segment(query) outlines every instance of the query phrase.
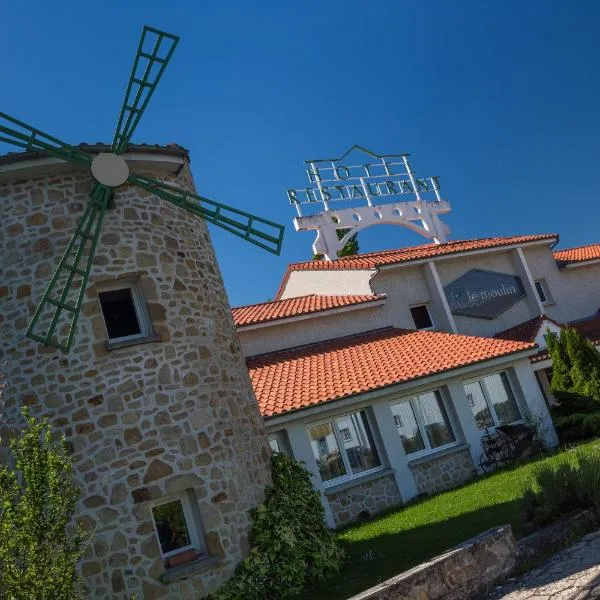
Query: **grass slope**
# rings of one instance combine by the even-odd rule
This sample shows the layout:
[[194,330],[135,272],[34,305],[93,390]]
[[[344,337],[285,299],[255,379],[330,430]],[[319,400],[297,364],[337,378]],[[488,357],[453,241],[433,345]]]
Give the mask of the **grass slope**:
[[478,479],[462,487],[424,500],[381,516],[371,521],[340,532],[339,537],[348,554],[347,564],[339,575],[293,598],[297,600],[340,600],[345,599],[433,557],[494,526],[510,524],[516,537],[522,536],[520,518],[521,498],[529,483],[533,470],[539,465],[556,463],[571,459],[574,453],[600,446],[600,441],[594,441],[540,460]]

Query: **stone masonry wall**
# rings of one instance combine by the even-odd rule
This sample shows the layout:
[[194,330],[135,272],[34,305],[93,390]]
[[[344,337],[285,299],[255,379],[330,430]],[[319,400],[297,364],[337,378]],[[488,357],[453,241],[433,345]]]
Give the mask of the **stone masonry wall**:
[[366,512],[371,516],[385,509],[401,504],[402,500],[395,481],[392,474],[365,482],[344,490],[326,495],[331,508],[336,527],[348,524],[356,520],[362,512]]
[[[26,404],[35,416],[46,415],[57,432],[65,434],[72,450],[76,477],[82,491],[77,517],[94,537],[80,566],[92,598],[130,598],[134,592],[139,600],[159,598],[196,599],[224,583],[248,549],[249,510],[262,501],[264,486],[270,482],[268,443],[235,331],[225,291],[205,222],[144,191],[127,186],[116,190],[115,207],[107,213],[73,346],[69,354],[43,347],[24,337],[27,325],[90,195],[91,175],[74,172],[0,184],[1,229],[0,234],[0,366],[7,385],[0,429],[2,440],[21,424],[20,407]],[[166,586],[158,579],[165,570],[149,509],[153,500],[192,489],[201,518],[207,552],[221,560]],[[107,336],[96,291],[98,284],[126,277],[135,282],[143,294],[157,341],[106,351]],[[176,183],[191,186],[191,175],[186,165]]]
[[414,465],[410,465],[418,492],[420,494],[432,494],[455,487],[469,480],[475,476],[476,470],[474,466],[468,448],[460,451]]

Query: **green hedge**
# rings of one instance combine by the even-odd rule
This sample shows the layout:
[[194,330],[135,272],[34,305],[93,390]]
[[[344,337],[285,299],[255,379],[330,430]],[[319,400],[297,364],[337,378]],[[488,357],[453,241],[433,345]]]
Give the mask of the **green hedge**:
[[273,486],[267,487],[264,503],[253,511],[253,525],[249,537],[251,549],[248,555],[240,564],[232,577],[218,592],[211,596],[211,600],[278,600],[298,592],[304,587],[340,570],[344,555],[333,532],[328,529],[324,522],[324,512],[319,495],[312,486],[309,473],[303,466],[284,455],[275,453],[272,457]]

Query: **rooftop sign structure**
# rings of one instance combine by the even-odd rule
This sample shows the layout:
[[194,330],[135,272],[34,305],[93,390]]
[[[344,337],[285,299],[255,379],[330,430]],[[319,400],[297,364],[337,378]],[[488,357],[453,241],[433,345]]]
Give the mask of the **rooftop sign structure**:
[[[417,178],[411,168],[408,159],[409,154],[392,154],[380,155],[355,144],[342,156],[338,158],[305,160],[309,186],[299,189],[289,189],[287,193],[290,204],[294,205],[298,214],[294,221],[296,230],[317,230],[317,237],[313,245],[314,254],[322,254],[328,260],[334,260],[349,238],[359,230],[378,224],[391,224],[404,226],[437,243],[445,242],[450,231],[447,225],[441,221],[438,215],[450,212],[451,206],[441,198],[439,181],[438,177]],[[339,240],[337,230],[347,230]]]

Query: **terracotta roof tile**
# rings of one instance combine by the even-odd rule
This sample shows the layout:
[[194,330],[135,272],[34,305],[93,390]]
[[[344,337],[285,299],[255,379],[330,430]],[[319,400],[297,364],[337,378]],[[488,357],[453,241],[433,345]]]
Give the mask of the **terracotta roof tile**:
[[381,251],[359,255],[342,257],[332,261],[322,260],[316,260],[289,264],[276,297],[279,298],[284,288],[291,271],[306,270],[342,270],[373,269],[381,266],[471,251],[537,241],[558,239],[558,234],[538,234],[518,236],[486,238],[469,240],[453,241],[442,244],[431,243],[398,249]]
[[562,325],[544,314],[542,314],[529,320],[507,329],[496,333],[493,337],[515,341],[534,342],[541,326],[544,321],[549,321],[561,328]]
[[387,328],[248,358],[247,364],[260,409],[265,418],[362,393],[510,354],[535,348],[535,344],[505,340],[427,331],[420,331]]
[[588,245],[567,249],[557,251],[553,253],[555,260],[563,265],[574,263],[600,259],[600,244],[592,244]]
[[587,319],[573,322],[568,324],[580,332],[585,337],[586,337],[596,344],[600,344],[600,313]]
[[330,310],[336,308],[371,302],[384,299],[386,295],[350,295],[328,296],[315,294],[288,299],[237,307],[232,309],[235,324],[239,327],[307,314]]

